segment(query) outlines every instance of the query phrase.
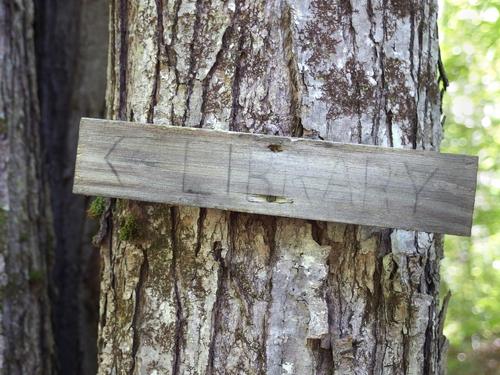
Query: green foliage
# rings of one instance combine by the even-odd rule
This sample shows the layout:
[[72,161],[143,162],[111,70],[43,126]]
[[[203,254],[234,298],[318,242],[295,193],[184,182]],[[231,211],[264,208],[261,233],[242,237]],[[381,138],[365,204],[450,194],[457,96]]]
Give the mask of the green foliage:
[[104,212],[106,208],[106,203],[105,198],[101,197],[95,197],[91,203],[87,211],[88,216],[92,218],[99,218]]
[[445,97],[444,110],[447,117],[442,151],[479,155],[478,191],[471,239],[447,236],[445,242],[445,258],[443,262],[444,289],[452,289],[453,295],[449,307],[445,332],[450,340],[449,374],[468,374],[472,373],[497,374],[500,368],[500,147],[500,44],[497,40],[500,34],[500,2],[496,0],[445,0],[441,8],[440,32],[443,61],[451,84]]

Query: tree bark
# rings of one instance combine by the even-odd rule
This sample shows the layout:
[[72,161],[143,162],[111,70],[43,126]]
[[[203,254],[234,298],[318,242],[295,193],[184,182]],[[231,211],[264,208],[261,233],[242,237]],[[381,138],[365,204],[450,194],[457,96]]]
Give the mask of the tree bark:
[[54,350],[49,299],[49,273],[52,257],[51,215],[48,202],[47,186],[41,162],[39,116],[36,79],[33,24],[34,20],[33,2],[26,0],[8,0],[0,2],[0,305],[0,373],[12,375],[21,374],[51,374],[55,371]]
[[[102,247],[102,269],[99,342],[99,374],[436,374],[444,372],[446,341],[442,334],[443,313],[439,309],[439,262],[442,256],[441,236],[424,233],[254,215],[201,208],[178,207],[125,201],[111,202],[105,216],[109,233]],[[138,2],[111,1],[111,29],[107,103],[108,118],[293,136],[396,147],[437,150],[441,139],[440,92],[437,79],[438,69],[437,1],[369,0],[365,1],[285,0],[146,0]]]

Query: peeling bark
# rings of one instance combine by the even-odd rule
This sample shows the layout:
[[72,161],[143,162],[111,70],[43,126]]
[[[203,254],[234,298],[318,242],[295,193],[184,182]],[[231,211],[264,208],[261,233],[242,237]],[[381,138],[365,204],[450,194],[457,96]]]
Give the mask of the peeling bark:
[[55,372],[54,344],[49,299],[49,273],[52,260],[52,247],[51,216],[49,207],[47,186],[41,162],[39,118],[36,78],[33,23],[34,19],[33,2],[25,0],[8,0],[0,3],[0,323],[0,374],[16,375],[27,374],[51,374]]
[[[102,250],[102,276],[100,310],[99,373],[218,374],[425,374],[444,373],[445,346],[439,309],[439,262],[443,254],[440,235],[225,212],[216,210],[119,201],[113,212],[113,227]],[[437,1],[328,1],[164,0],[131,2],[114,0],[111,5],[111,33],[107,104],[109,118],[240,131],[312,137],[327,140],[437,150],[441,137],[438,73]]]

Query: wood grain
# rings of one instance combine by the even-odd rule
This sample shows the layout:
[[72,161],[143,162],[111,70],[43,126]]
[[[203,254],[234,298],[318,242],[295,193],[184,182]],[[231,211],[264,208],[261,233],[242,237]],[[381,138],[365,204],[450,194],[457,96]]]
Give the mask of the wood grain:
[[81,194],[93,195],[214,208],[271,215],[462,235],[470,235],[476,185],[477,157],[445,154],[428,151],[406,150],[274,136],[101,120],[84,118],[81,122],[73,192]]

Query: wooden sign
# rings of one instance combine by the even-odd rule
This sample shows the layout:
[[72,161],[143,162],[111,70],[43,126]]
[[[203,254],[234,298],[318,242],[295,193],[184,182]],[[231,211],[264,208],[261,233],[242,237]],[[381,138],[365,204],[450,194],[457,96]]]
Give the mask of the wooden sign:
[[470,235],[476,185],[477,157],[445,154],[428,151],[408,150],[263,135],[91,119],[82,119],[81,123],[74,186],[75,193],[223,209],[245,212],[328,221],[462,235]]

